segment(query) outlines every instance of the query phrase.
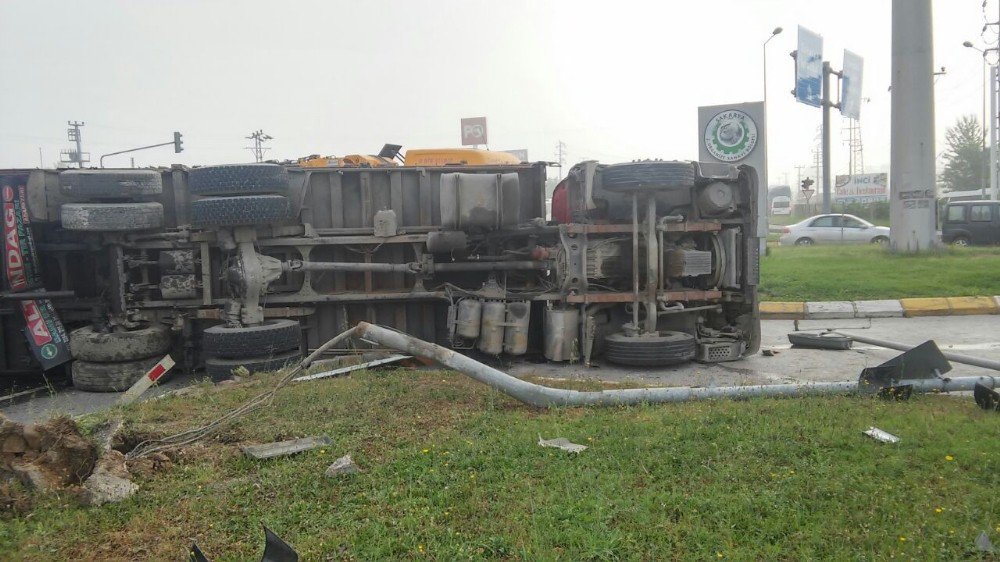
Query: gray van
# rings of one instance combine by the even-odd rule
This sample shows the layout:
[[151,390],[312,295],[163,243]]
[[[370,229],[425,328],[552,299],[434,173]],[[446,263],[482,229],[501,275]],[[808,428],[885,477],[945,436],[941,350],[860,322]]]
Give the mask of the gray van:
[[943,214],[942,233],[943,242],[959,246],[978,245],[990,245],[1000,243],[1000,201],[978,200],[980,201],[964,201],[951,203],[947,205]]

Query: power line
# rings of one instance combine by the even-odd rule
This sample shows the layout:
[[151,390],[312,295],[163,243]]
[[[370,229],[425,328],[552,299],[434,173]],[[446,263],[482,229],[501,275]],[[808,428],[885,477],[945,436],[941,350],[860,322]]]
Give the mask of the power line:
[[270,148],[262,146],[266,141],[273,140],[271,136],[258,129],[245,138],[248,139],[253,140],[254,146],[250,147],[246,147],[246,149],[251,150],[255,157],[255,161],[259,163],[263,161],[263,155]]

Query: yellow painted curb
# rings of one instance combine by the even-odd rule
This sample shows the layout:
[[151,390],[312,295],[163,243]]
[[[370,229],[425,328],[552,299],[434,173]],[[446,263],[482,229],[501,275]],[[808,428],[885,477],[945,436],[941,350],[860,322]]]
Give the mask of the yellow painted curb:
[[902,306],[906,317],[933,316],[946,316],[951,314],[951,308],[947,298],[939,297],[932,298],[909,298],[899,299]]
[[805,302],[761,302],[759,308],[762,319],[804,319],[805,315]]
[[996,314],[999,312],[995,299],[988,297],[949,297],[948,300],[951,310],[952,315]]

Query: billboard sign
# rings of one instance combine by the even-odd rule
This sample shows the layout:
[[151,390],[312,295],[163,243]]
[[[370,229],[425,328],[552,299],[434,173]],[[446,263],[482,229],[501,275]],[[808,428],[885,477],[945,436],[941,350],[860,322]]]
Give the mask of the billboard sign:
[[514,149],[512,150],[508,150],[504,151],[518,158],[522,162],[528,162],[528,149]]
[[862,92],[863,58],[849,50],[845,50],[844,54],[842,71],[841,112],[843,116],[857,120],[860,118],[860,111]]
[[706,162],[720,162],[739,165],[746,164],[755,168],[759,179],[757,235],[763,238],[768,234],[767,224],[768,206],[767,188],[765,107],[763,102],[751,102],[723,105],[698,107],[699,160]]
[[799,25],[798,30],[798,46],[796,58],[796,73],[795,98],[802,103],[816,107],[821,107],[822,93],[821,89],[823,68],[822,55],[823,41],[821,36]]
[[486,117],[477,117],[473,118],[461,118],[461,143],[463,146],[472,145],[484,145],[488,144]]
[[888,200],[888,177],[886,173],[874,173],[870,174],[836,175],[833,196],[839,203],[858,202],[862,203]]

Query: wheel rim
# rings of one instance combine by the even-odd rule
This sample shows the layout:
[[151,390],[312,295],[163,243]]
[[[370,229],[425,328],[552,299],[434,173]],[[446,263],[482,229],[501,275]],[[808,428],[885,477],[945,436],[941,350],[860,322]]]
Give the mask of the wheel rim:
[[885,245],[888,243],[888,239],[887,239],[883,237],[876,237],[872,242],[872,244],[879,245]]
[[796,242],[796,245],[808,246],[813,244],[812,240],[807,238],[803,238]]
[[957,246],[967,246],[969,245],[969,241],[967,239],[963,238],[959,238],[955,240],[954,244]]

